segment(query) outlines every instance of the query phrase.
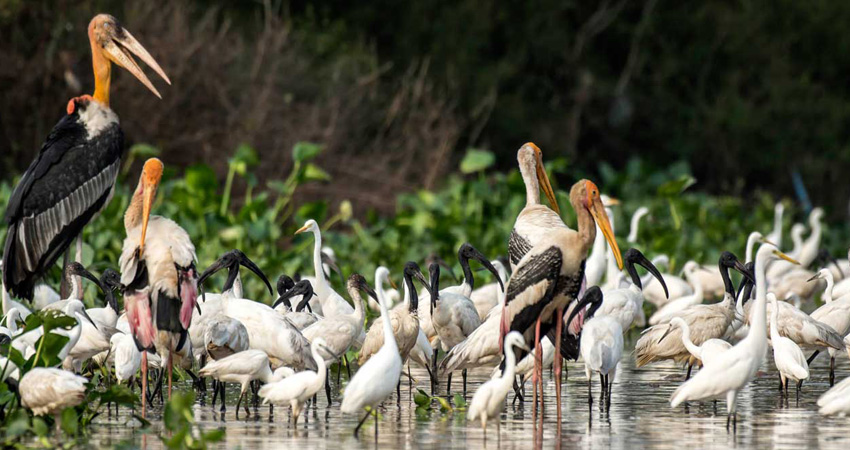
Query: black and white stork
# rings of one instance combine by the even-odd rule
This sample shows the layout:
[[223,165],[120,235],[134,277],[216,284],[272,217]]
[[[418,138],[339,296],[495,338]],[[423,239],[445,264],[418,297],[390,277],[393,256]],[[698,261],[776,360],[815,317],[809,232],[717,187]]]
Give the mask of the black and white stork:
[[187,232],[172,220],[159,216],[151,216],[151,210],[162,174],[163,164],[159,159],[151,158],[145,164],[136,190],[124,216],[126,234],[120,259],[121,273],[121,283],[124,287],[125,307],[130,328],[142,356],[143,383],[146,383],[146,352],[155,349],[167,363],[169,398],[171,393],[173,361],[176,353],[180,352],[187,343],[188,331],[197,299],[198,275],[195,264],[197,259],[194,246]]
[[118,117],[109,107],[109,93],[111,78],[111,62],[127,69],[158,97],[159,93],[131,56],[136,55],[170,84],[168,77],[141,44],[112,15],[100,14],[93,18],[88,28],[95,79],[95,93],[74,98],[67,103],[67,113],[51,131],[35,160],[31,164],[11,195],[5,216],[9,227],[3,257],[3,275],[6,286],[14,296],[31,299],[36,281],[45,274],[81,233],[83,228],[109,202],[124,153],[124,140]]
[[[576,231],[567,227],[555,212],[539,204],[535,189],[528,189],[528,203],[519,216],[511,236],[509,255],[515,270],[508,284],[502,318],[502,336],[510,331],[520,331],[535,350],[534,395],[535,405],[539,386],[542,401],[542,374],[540,338],[554,328],[556,350],[555,367],[558,422],[561,416],[560,405],[561,337],[564,309],[578,298],[583,285],[585,261],[595,238],[597,225],[609,244],[621,269],[622,259],[600,196],[599,188],[590,180],[581,180],[571,187],[570,202],[576,212],[578,225]],[[519,150],[518,158],[527,186],[536,184],[533,169],[541,164],[539,149],[530,143]],[[532,414],[536,421],[536,405]]]

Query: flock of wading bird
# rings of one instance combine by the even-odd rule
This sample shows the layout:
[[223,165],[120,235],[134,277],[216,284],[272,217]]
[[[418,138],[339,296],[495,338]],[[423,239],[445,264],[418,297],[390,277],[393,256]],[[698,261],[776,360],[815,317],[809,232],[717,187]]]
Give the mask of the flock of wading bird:
[[[755,231],[747,238],[744,262],[727,250],[713,267],[691,261],[684,265],[684,278],[657,270],[667,259],[661,255],[650,261],[633,247],[621,255],[606,208],[616,202],[604,196],[593,182],[584,179],[572,185],[569,198],[578,220],[575,230],[563,223],[539,148],[528,142],[516,154],[526,188],[526,203],[506,240],[508,261],[491,261],[469,244],[462,244],[457,256],[464,275],[458,284],[440,288],[441,261],[431,262],[427,279],[414,261],[404,265],[402,293],[385,287],[390,270],[378,267],[372,288],[361,274],[352,274],[345,285],[350,302],[329,284],[336,256],[322,244],[319,225],[311,219],[296,233],[313,233],[315,277],[295,280],[283,274],[277,281],[277,298],[270,307],[261,299],[245,299],[239,267],[253,271],[275,293],[264,273],[240,250],[229,251],[200,274],[192,237],[173,220],[151,214],[164,165],[157,159],[147,160],[124,218],[126,237],[117,270],[105,269],[98,278],[81,265],[81,229],[109,202],[125,149],[117,115],[108,107],[112,63],[129,71],[159,96],[132,56],[140,58],[168,83],[168,77],[146,50],[111,15],[97,15],[88,26],[95,79],[95,94],[75,98],[14,190],[4,217],[9,226],[3,253],[3,339],[26,358],[38,353],[43,328],[22,330],[18,324],[36,309],[57,311],[76,320],[74,327],[50,331],[68,338],[59,355],[62,367],[19,367],[3,356],[1,378],[15,389],[21,404],[37,415],[55,414],[82,401],[88,380],[79,374],[92,363],[111,368],[117,381],[140,385],[142,416],[150,402],[163,400],[164,377],[170,397],[174,365],[191,373],[196,388],[206,392],[206,378],[212,378],[212,404],[225,411],[225,382],[242,385],[236,409],[251,414],[245,395],[252,389],[255,404],[290,405],[294,424],[305,406],[324,389],[328,407],[333,405],[328,366],[343,363],[349,379],[343,390],[336,370],[343,413],[365,413],[354,433],[373,412],[378,433],[377,407],[399,391],[404,365],[419,365],[428,371],[433,392],[443,378],[450,393],[452,372],[462,371],[465,395],[467,368],[492,367],[493,377],[475,390],[467,416],[485,426],[499,417],[511,388],[520,400],[529,373],[533,383],[533,422],[542,422],[543,368],[554,365],[558,424],[561,420],[561,361],[583,359],[590,391],[592,377],[600,376],[602,408],[608,407],[623,351],[623,336],[632,326],[645,327],[635,349],[637,367],[668,359],[687,366],[687,380],[672,394],[670,405],[726,397],[728,421],[736,419],[736,394],[756,376],[770,344],[784,396],[793,380],[798,393],[814,358],[825,349],[830,356],[830,384],[834,381],[834,361],[850,346],[850,265],[829,259],[820,250],[822,211],[816,208],[809,216],[810,235],[799,223],[792,228],[793,250],[782,254],[782,205],[777,205],[775,228],[765,237]],[[844,380],[817,401],[824,415],[850,411],[850,381]],[[39,281],[63,254],[68,295],[63,296]],[[82,277],[94,282],[104,293],[104,308],[84,308]],[[228,274],[222,293],[203,293],[203,282],[222,269]],[[496,282],[475,289],[472,259],[494,274]],[[808,315],[798,307],[822,291],[824,305]],[[633,216],[628,242],[635,243],[639,221],[648,211],[642,207]],[[359,369],[352,376],[346,352],[359,349]],[[364,329],[367,306],[380,311],[380,318]],[[829,266],[814,273],[806,268],[821,260]],[[645,300],[656,306],[652,317],[644,317]],[[737,290],[729,269],[743,274]],[[635,266],[647,268],[648,275],[640,277]],[[541,189],[551,206],[540,203]],[[76,241],[75,261],[69,256]]]

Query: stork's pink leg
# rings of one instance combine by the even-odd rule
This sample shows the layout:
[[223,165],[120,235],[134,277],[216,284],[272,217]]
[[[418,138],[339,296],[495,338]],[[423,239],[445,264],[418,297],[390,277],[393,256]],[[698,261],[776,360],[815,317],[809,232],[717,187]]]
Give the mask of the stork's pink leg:
[[545,410],[544,387],[543,377],[542,356],[542,347],[540,337],[540,332],[541,322],[539,318],[536,327],[536,334],[535,338],[537,343],[535,347],[535,366],[538,373],[538,383],[540,403],[540,408],[539,417],[541,426],[540,430],[542,433],[542,428]]
[[142,380],[141,396],[142,400],[142,418],[146,418],[146,407],[147,385],[147,369],[148,365],[147,360],[147,351],[143,351],[142,354],[141,368]]
[[563,317],[564,309],[560,307],[556,312],[556,336],[555,349],[554,372],[556,380],[557,416],[558,429],[560,429],[561,419],[561,364],[562,360],[560,352],[563,323]]

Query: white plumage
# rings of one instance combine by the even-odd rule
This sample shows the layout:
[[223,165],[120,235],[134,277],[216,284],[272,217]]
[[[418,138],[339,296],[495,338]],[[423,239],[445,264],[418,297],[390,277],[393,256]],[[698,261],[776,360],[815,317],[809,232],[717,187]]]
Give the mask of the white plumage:
[[84,400],[85,394],[87,379],[64,370],[53,368],[34,368],[25,374],[21,379],[19,385],[19,390],[22,406],[31,410],[35,416],[50,414],[57,414],[66,408],[77,406]]
[[506,365],[503,373],[494,377],[481,385],[475,393],[470,403],[468,420],[480,420],[482,429],[486,430],[487,421],[491,419],[497,419],[504,408],[504,402],[515,378],[516,364],[516,358],[513,347],[518,347],[530,352],[530,348],[526,345],[522,336],[519,332],[513,331],[506,336],[504,342]]
[[324,339],[318,337],[312,344],[312,355],[317,366],[317,371],[307,370],[296,373],[278,381],[263,386],[259,391],[259,396],[264,398],[263,404],[271,403],[275,405],[290,405],[292,409],[292,417],[293,423],[297,423],[299,416],[307,401],[317,393],[324,385],[326,381],[326,368],[324,359],[318,350],[326,345]]

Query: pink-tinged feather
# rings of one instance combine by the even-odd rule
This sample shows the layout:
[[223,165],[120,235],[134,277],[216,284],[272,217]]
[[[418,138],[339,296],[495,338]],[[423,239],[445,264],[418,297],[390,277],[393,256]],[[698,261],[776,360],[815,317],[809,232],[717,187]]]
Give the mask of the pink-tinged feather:
[[132,333],[140,344],[145,348],[152,348],[154,344],[155,331],[153,325],[150,305],[147,293],[140,292],[126,297],[125,298],[125,304],[128,322]]
[[184,329],[188,329],[191,323],[192,315],[194,309],[197,301],[197,281],[194,270],[191,268],[181,273],[181,286],[180,293],[181,299],[180,322]]

